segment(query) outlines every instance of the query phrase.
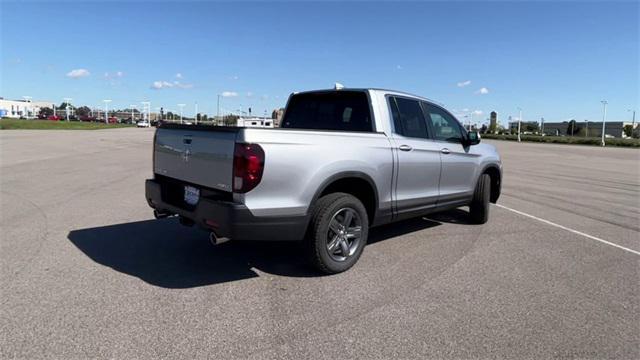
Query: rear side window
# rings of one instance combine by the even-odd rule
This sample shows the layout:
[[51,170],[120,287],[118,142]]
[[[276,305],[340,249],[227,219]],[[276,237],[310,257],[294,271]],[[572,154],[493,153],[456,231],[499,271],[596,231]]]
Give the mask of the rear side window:
[[425,120],[423,111],[418,101],[399,97],[389,97],[390,106],[395,127],[396,133],[409,137],[422,138],[428,138],[427,124]]
[[334,92],[323,92],[298,94],[291,97],[282,122],[282,128],[306,129],[360,131],[370,132],[374,131],[372,121],[367,94],[359,91],[336,91]]

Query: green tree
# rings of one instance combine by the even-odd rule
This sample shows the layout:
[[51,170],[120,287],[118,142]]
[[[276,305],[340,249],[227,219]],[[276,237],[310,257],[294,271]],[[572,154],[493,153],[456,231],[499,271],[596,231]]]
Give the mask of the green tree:
[[85,116],[89,116],[90,112],[91,114],[91,110],[89,107],[85,106],[81,106],[81,107],[76,108],[76,115],[81,117]]
[[632,125],[624,125],[624,126],[623,130],[625,135],[628,137],[633,137],[633,129]]
[[67,107],[67,106],[71,109],[72,109],[76,108],[71,104],[66,102],[62,102],[58,107],[58,109],[66,109]]
[[40,107],[39,116],[42,117],[48,117],[53,115],[54,113],[53,109],[48,107],[42,107],[41,109]]
[[235,115],[226,115],[223,117],[223,121],[224,125],[229,126],[235,126],[237,125],[237,121],[239,118],[239,116]]
[[577,124],[576,120],[573,119],[569,121],[567,128],[567,135],[571,135],[572,136],[578,134],[580,130],[580,126]]

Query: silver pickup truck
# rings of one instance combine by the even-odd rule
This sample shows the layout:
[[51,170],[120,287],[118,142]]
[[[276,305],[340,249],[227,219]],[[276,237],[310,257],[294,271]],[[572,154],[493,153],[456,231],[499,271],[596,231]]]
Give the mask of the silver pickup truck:
[[496,202],[500,194],[502,173],[500,156],[492,145],[480,144],[479,135],[473,131],[469,132],[443,107],[425,98],[396,91],[373,89],[337,89],[296,93],[290,95],[280,128],[250,128],[197,125],[163,124],[156,130],[153,154],[153,179],[146,180],[146,198],[156,217],[178,216],[183,225],[197,225],[208,230],[214,243],[229,240],[281,240],[302,241],[312,263],[322,272],[335,273],[350,269],[362,253],[371,227],[461,206],[469,206],[470,221],[480,224],[487,222],[490,202]]

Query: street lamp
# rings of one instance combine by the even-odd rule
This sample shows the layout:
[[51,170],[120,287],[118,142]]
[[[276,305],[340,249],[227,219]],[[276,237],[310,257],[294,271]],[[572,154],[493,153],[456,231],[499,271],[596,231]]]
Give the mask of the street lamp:
[[131,119],[132,123],[135,123],[135,117],[134,108],[135,110],[137,106],[133,104],[130,105],[131,115]]
[[585,128],[585,138],[589,137],[588,136],[588,120],[586,119],[584,120],[586,125]]
[[[22,96],[22,97],[25,101],[27,104],[31,103],[32,96]],[[26,116],[27,115],[26,117],[29,118],[29,111],[25,105]],[[35,113],[34,109],[31,107],[30,106],[32,115]]]
[[219,125],[220,125],[220,100],[221,96],[219,93],[217,96],[217,114],[216,119],[218,123],[216,124]]
[[113,100],[107,99],[103,100],[103,101],[105,105],[105,123],[109,124],[108,123],[108,103],[109,103]]
[[517,108],[519,111],[518,126],[517,141],[520,142],[521,142],[521,129],[522,113],[522,109],[519,107]]
[[631,136],[633,139],[633,135],[635,130],[635,117],[636,111],[631,109],[626,110],[633,113],[632,118],[632,125]]
[[146,115],[145,116],[147,121],[150,122],[150,104],[152,104],[148,101],[142,101],[141,103],[143,106],[143,111],[146,111]]
[[65,100],[65,105],[66,121],[69,121],[69,108],[70,102],[74,99],[70,98],[63,98],[64,102]]
[[180,109],[180,123],[184,122],[183,121],[183,109],[185,105],[186,104],[177,104],[177,105]]
[[606,112],[606,107],[608,103],[606,100],[602,100],[601,102],[603,105],[603,112],[602,131],[601,142],[601,146],[605,147],[605,132]]

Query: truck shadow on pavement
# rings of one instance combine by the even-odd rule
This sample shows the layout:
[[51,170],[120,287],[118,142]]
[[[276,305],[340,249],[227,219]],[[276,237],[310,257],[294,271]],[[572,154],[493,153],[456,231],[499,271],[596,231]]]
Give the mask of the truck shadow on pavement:
[[[167,288],[191,288],[257,277],[258,273],[254,269],[259,271],[277,275],[299,277],[312,277],[321,275],[306,264],[301,244],[296,242],[230,242],[215,246],[211,245],[208,240],[208,235],[205,231],[181,226],[175,218],[159,220],[147,220],[71,231],[67,238],[79,249],[95,262],[126,274],[137,277],[152,285]],[[372,229],[369,238],[371,244],[440,225],[442,222],[465,223],[467,213],[460,210],[455,210],[433,217],[412,219]]]

